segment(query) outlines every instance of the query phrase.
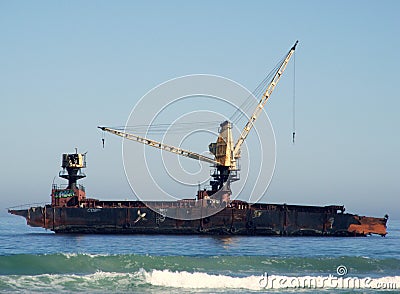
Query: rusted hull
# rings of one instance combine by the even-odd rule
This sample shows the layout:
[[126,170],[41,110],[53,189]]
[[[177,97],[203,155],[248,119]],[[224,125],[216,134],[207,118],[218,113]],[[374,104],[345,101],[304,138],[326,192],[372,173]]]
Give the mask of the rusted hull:
[[[260,235],[283,236],[364,236],[372,234],[377,234],[383,236],[387,234],[386,229],[387,217],[379,218],[360,216],[346,213],[334,206],[327,206],[323,207],[268,204],[255,204],[242,207],[227,207],[210,217],[193,220],[180,220],[168,217],[162,211],[158,212],[143,206],[131,207],[105,207],[101,208],[59,207],[46,206],[42,207],[33,207],[23,210],[9,210],[9,213],[25,217],[28,225],[35,227],[42,227],[60,233],[109,234],[198,234],[221,235]],[[176,208],[169,208],[169,214],[182,215],[188,212],[187,208]],[[194,207],[190,212],[197,214]]]

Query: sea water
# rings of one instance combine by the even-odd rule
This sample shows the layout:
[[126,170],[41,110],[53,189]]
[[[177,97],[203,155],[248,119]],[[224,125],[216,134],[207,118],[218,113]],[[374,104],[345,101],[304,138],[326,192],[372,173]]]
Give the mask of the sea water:
[[14,215],[0,216],[0,293],[42,292],[125,293],[215,293],[309,292],[346,293],[355,289],[360,292],[374,293],[378,291],[391,292],[400,292],[400,221],[388,220],[388,233],[386,237],[374,236],[354,238],[324,237],[244,237],[240,236],[222,237],[215,236],[117,235],[58,235],[40,228],[31,228],[26,225],[25,219]]

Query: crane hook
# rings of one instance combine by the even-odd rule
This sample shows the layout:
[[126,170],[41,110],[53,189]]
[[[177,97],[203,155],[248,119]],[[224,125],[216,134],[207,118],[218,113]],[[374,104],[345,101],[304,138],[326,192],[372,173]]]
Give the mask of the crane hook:
[[103,131],[102,134],[102,139],[101,137],[102,142],[103,150],[105,146],[105,131]]

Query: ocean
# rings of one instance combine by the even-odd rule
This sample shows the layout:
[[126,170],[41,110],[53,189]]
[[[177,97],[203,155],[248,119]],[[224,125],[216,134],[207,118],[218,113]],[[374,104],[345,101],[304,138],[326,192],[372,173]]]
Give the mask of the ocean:
[[400,221],[388,220],[388,233],[386,237],[374,236],[354,238],[322,237],[228,237],[202,236],[124,235],[58,235],[40,228],[29,228],[22,217],[8,215],[0,217],[0,293],[70,293],[74,292],[89,293],[212,293],[261,293],[266,292],[281,293],[308,292],[347,293],[355,290],[361,293],[374,293],[380,291],[387,293],[396,293],[400,291]]

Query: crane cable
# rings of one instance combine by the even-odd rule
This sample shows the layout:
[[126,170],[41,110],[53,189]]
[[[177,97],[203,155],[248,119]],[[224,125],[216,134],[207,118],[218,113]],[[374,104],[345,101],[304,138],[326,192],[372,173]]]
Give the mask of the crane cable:
[[[275,73],[280,67],[285,60],[286,56],[284,56],[275,66],[267,76],[247,98],[242,104],[233,114],[230,119],[232,123],[236,124],[245,116],[247,111],[251,109],[253,105],[258,102],[254,100],[254,96],[257,99],[263,95]],[[293,91],[292,114],[292,143],[295,144],[296,128],[296,67],[296,60],[295,62],[296,51],[294,51],[293,56]]]
[[285,60],[285,55],[278,62],[275,66],[253,91],[236,110],[230,118],[230,121],[236,125],[243,117],[245,117],[247,112],[255,107],[259,103],[258,99],[261,99],[261,97],[264,93],[267,87],[271,81],[275,73]]
[[293,110],[292,108],[293,114],[293,128],[292,139],[292,143],[295,144],[296,126],[296,118],[295,114],[296,106],[295,101],[296,91],[296,78],[295,80],[296,74],[296,60],[295,55],[296,57],[296,52],[294,52],[293,57]]
[[125,132],[132,132],[136,134],[165,134],[166,132],[175,134],[178,133],[185,133],[189,130],[192,130],[194,127],[198,129],[207,129],[214,128],[217,123],[220,123],[220,121],[198,121],[194,122],[190,122],[172,123],[174,124],[166,123],[162,123],[156,124],[154,123],[146,125],[146,124],[139,125],[113,126],[109,128]]
[[247,111],[248,110],[252,109],[255,104],[257,103],[257,99],[263,89],[268,81],[268,76],[262,81],[261,81],[259,85],[252,92],[243,102],[239,107],[237,107],[235,111],[230,118],[230,121],[235,124],[244,116]]

